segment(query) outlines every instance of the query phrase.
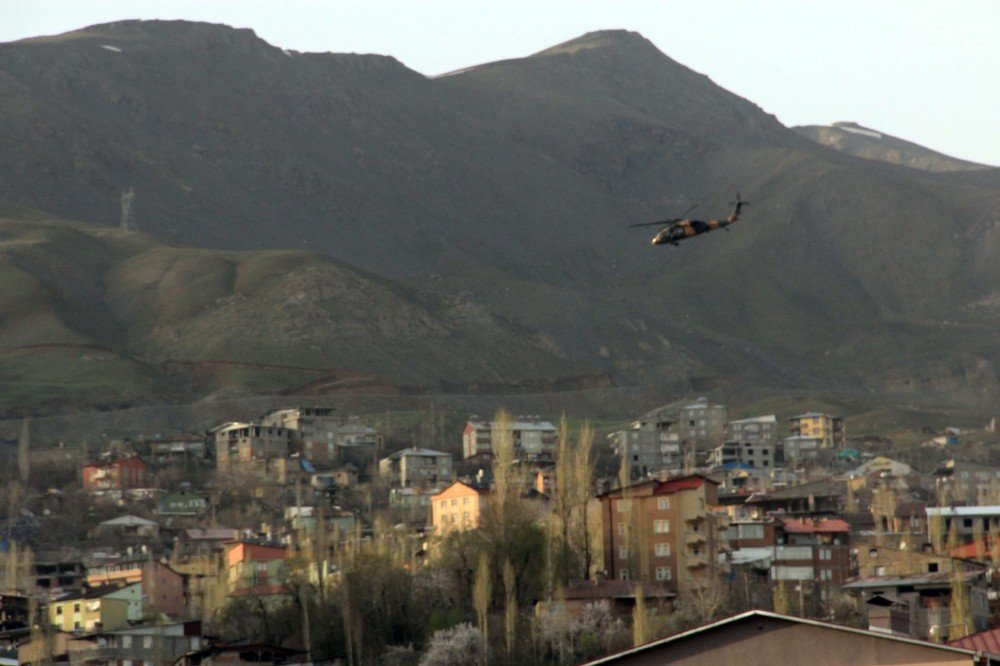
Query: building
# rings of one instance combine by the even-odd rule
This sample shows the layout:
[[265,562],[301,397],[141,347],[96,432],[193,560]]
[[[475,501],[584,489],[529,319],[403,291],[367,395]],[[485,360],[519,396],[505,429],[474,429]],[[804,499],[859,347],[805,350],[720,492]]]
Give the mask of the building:
[[987,506],[931,507],[924,508],[927,516],[928,540],[932,543],[946,543],[953,529],[960,543],[971,543],[975,540],[1000,530],[1000,506]]
[[209,432],[215,447],[217,470],[224,473],[230,471],[236,465],[260,460],[281,459],[287,458],[291,452],[292,431],[287,428],[248,423],[231,422],[216,427]]
[[91,463],[82,468],[83,489],[87,492],[96,494],[117,493],[128,490],[149,488],[150,484],[150,478],[148,466],[142,458],[136,455],[132,455],[111,460]]
[[379,473],[382,478],[388,480],[393,487],[432,486],[450,481],[452,477],[452,455],[447,453],[424,448],[413,447],[399,451],[379,461]]
[[157,666],[161,664],[170,664],[186,653],[200,650],[207,644],[201,633],[200,621],[190,621],[177,623],[136,626],[111,630],[104,630],[69,641],[67,648],[69,666],[117,666],[125,664]]
[[225,562],[227,582],[230,590],[243,590],[257,588],[268,588],[272,586],[284,584],[287,572],[288,551],[286,547],[274,544],[255,543],[247,541],[238,541],[226,544]]
[[822,447],[822,440],[815,437],[795,435],[784,438],[781,443],[782,450],[780,459],[784,462],[789,462],[793,463],[807,461],[816,460]]
[[663,470],[679,470],[682,465],[682,455],[679,436],[674,426],[674,421],[660,414],[651,417],[634,421],[629,428],[612,433],[607,437],[611,442],[611,447],[619,458],[628,478],[633,481],[644,478],[653,473]]
[[195,516],[206,510],[208,505],[207,500],[202,494],[187,490],[180,490],[169,494],[160,499],[157,504],[157,513],[161,515],[174,516]]
[[600,494],[606,577],[622,580],[653,581],[670,586],[675,591],[682,581],[692,581],[703,574],[728,570],[728,544],[720,530],[728,529],[728,519],[715,512],[717,501],[717,482],[700,475],[688,475],[662,481],[654,479]]
[[820,448],[844,448],[846,441],[846,429],[843,418],[816,412],[810,412],[789,418],[789,435],[812,438],[819,440]]
[[777,416],[771,415],[747,418],[729,421],[726,430],[726,436],[727,440],[757,444],[764,444],[774,446],[779,439]]
[[753,494],[745,499],[740,513],[760,518],[770,512],[781,512],[794,517],[810,516],[817,517],[840,515],[843,511],[843,493],[840,485],[831,480],[823,479],[815,481]]
[[101,629],[113,629],[126,626],[128,622],[128,615],[130,600],[122,594],[122,588],[116,585],[106,585],[67,595],[50,602],[46,608],[50,624],[61,631],[72,632],[90,632]]
[[482,512],[487,508],[489,495],[487,487],[460,481],[456,481],[439,493],[431,497],[432,517],[432,525],[436,534],[440,535],[455,529],[464,530],[477,528],[480,523]]
[[681,443],[694,445],[697,449],[701,450],[714,448],[722,443],[724,439],[728,420],[728,413],[725,406],[710,404],[706,397],[700,397],[695,402],[681,407],[678,413],[678,424]]
[[374,462],[376,454],[383,446],[383,439],[380,433],[374,428],[361,422],[360,417],[352,415],[335,429],[334,438],[339,453],[341,465],[351,464],[356,466],[360,469],[364,469]]
[[296,407],[271,410],[260,417],[260,425],[270,427],[279,427],[291,431],[291,439],[293,450],[322,468],[336,464],[339,459],[337,432],[340,423],[334,415],[335,409],[320,407]]
[[156,438],[147,441],[150,453],[150,460],[156,464],[182,464],[194,461],[204,460],[206,456],[205,436],[189,434],[179,434]]
[[976,631],[987,629],[989,622],[989,611],[985,573],[981,570],[960,571],[926,572],[900,576],[888,575],[851,578],[843,585],[843,589],[857,599],[863,616],[869,627],[874,630],[918,638],[945,641],[953,634],[953,629],[964,621],[951,613],[955,584],[962,585],[967,591],[968,618]]
[[785,663],[808,663],[814,666],[873,666],[887,664],[936,664],[952,666],[995,666],[1000,664],[1000,657],[974,650],[922,641],[881,631],[873,631],[759,610],[752,610],[589,662],[582,666],[659,666],[669,664],[681,666],[699,666],[703,664],[738,664],[742,666],[768,666]]
[[[520,416],[509,423],[511,436],[513,437],[516,458],[520,460],[549,462],[554,461],[557,438],[557,429],[549,421],[542,421],[537,417]],[[469,420],[463,431],[463,458],[468,459],[483,455],[492,456],[497,436],[496,423],[478,420]]]
[[94,538],[113,537],[124,539],[133,542],[153,540],[158,537],[160,527],[158,523],[138,516],[126,515],[101,522],[91,530],[91,534]]
[[138,583],[141,587],[143,611],[153,610],[175,619],[182,618],[185,610],[185,589],[183,576],[168,566],[158,561],[145,558],[130,558],[122,561],[110,563],[88,569],[86,580],[88,585],[95,586],[120,585],[130,585]]
[[761,442],[745,442],[729,441],[713,449],[709,457],[709,466],[748,466],[762,470],[768,470],[774,467],[774,446]]

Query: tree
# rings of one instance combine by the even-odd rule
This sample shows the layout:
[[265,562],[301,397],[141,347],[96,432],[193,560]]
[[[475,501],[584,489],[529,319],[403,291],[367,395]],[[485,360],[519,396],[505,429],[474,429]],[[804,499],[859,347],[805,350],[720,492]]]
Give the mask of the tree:
[[481,631],[476,627],[468,623],[463,623],[454,627],[438,631],[429,640],[427,648],[419,662],[419,666],[475,666],[481,654],[484,650],[485,642]]
[[492,578],[488,555],[485,551],[480,553],[473,591],[473,602],[482,639],[480,655],[481,663],[486,665],[488,654],[488,620],[491,598]]

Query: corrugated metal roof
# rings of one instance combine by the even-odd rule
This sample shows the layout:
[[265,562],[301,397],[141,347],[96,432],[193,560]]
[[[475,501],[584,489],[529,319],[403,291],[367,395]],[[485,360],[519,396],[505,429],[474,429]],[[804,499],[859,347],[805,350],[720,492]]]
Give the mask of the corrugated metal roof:
[[965,637],[948,642],[949,646],[978,651],[983,651],[996,656],[1000,656],[1000,627],[979,632]]

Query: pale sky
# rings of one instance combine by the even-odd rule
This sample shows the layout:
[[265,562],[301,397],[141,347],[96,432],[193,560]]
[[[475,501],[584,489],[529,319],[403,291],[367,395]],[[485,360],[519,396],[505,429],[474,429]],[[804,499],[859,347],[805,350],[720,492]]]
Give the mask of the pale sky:
[[641,32],[664,53],[777,116],[786,126],[851,120],[954,156],[1000,166],[1000,47],[1000,0],[547,0],[311,0],[0,0],[0,42],[63,32],[98,23],[130,18],[199,20],[250,28],[274,46],[302,51],[362,52],[392,55],[411,68],[428,76],[499,59],[525,56],[592,30],[622,28]]

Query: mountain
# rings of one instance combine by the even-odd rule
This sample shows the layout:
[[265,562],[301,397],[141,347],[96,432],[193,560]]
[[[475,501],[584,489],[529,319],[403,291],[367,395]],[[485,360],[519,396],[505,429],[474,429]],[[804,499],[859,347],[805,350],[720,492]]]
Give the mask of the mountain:
[[554,388],[602,385],[608,381],[597,372],[585,377],[573,376],[581,367],[557,356],[542,338],[495,317],[470,301],[417,293],[318,254],[301,251],[232,252],[165,245],[145,235],[51,218],[26,211],[0,210],[0,353],[0,411],[33,404],[51,409],[79,403],[125,405],[156,401],[175,401],[235,387],[265,392],[284,389],[299,393],[350,391],[474,390],[476,386],[514,390],[528,386]]
[[[403,293],[432,293],[443,302],[471,302],[493,321],[508,322],[549,355],[537,368],[529,355],[510,356],[507,377],[612,375],[615,382],[674,392],[745,386],[795,390],[823,388],[885,392],[911,399],[984,401],[998,395],[996,322],[1000,313],[1000,170],[928,173],[833,151],[783,126],[761,109],[672,60],[635,32],[595,32],[528,57],[476,66],[436,78],[426,78],[387,56],[304,53],[275,49],[247,30],[186,22],[128,21],[0,46],[0,200],[107,228],[118,225],[122,192],[134,190],[133,219],[141,231],[170,243],[226,251],[311,250],[382,279]],[[671,248],[650,248],[651,231],[626,228],[632,222],[673,217],[696,202],[703,216],[722,216],[737,189],[753,203],[738,226]],[[463,370],[470,381],[487,380],[498,365],[445,364],[440,353],[411,359],[438,379]],[[240,361],[255,348],[210,343],[232,312],[227,310],[199,332],[218,360]],[[197,260],[178,282],[201,281]],[[351,369],[364,374],[376,357],[359,357]],[[379,303],[366,310],[375,317],[390,305]],[[561,371],[551,371],[548,359],[562,359]]]
[[792,127],[793,131],[812,140],[840,151],[863,158],[886,162],[934,172],[971,171],[991,170],[990,166],[951,157],[911,142],[865,127],[853,122],[838,122],[828,126],[814,125]]

